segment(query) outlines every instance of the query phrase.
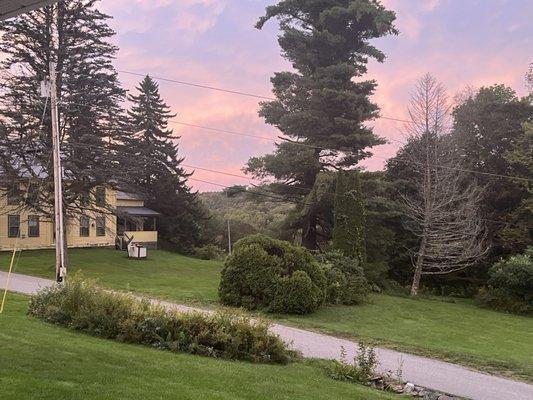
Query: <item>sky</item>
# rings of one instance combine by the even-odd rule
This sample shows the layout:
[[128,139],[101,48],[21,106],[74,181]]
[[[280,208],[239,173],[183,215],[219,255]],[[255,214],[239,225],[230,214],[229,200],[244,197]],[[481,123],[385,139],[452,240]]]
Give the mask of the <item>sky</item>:
[[[524,75],[533,58],[533,0],[381,0],[386,7],[396,12],[399,35],[373,40],[374,44],[388,56],[383,63],[370,62],[366,78],[377,80],[378,86],[372,100],[379,105],[383,116],[405,118],[408,99],[417,79],[429,72],[444,84],[451,98],[469,86],[475,88],[500,83],[510,86],[520,95],[526,95]],[[290,70],[291,66],[281,56],[277,41],[278,31],[276,21],[270,21],[261,31],[254,28],[255,22],[275,0],[101,0],[98,7],[113,17],[110,24],[117,34],[114,41],[120,49],[115,65],[118,70],[132,72],[267,96],[271,96],[270,77],[277,71]],[[242,169],[248,159],[272,151],[275,141],[220,133],[171,123],[174,133],[180,135],[180,153],[188,170],[194,170],[193,178],[220,185],[249,184],[255,182],[243,177]],[[181,122],[275,139],[280,134],[258,116],[260,99],[159,81],[161,95]],[[389,139],[389,144],[373,148],[374,156],[362,164],[368,170],[381,170],[385,160],[394,155],[404,138],[401,122],[381,119],[371,123],[377,135]],[[126,89],[134,91],[141,77],[120,72],[120,79]],[[221,186],[190,180],[191,186],[201,191],[221,190]],[[206,171],[199,168],[221,171],[235,176]]]

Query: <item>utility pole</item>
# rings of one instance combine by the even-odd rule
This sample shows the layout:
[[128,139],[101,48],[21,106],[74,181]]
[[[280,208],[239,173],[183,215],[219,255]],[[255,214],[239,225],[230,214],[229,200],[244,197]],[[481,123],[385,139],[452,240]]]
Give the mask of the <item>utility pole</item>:
[[227,225],[228,245],[228,255],[231,255],[232,251],[231,231],[230,221],[229,214],[229,197],[228,192],[226,189],[227,208]]
[[51,107],[52,129],[53,160],[54,174],[54,209],[56,258],[56,281],[59,283],[63,282],[66,276],[67,267],[66,263],[64,239],[65,241],[64,230],[63,203],[62,180],[62,173],[60,147],[59,118],[58,109],[57,91],[56,70],[56,63],[52,61],[49,63],[50,81],[50,93]]

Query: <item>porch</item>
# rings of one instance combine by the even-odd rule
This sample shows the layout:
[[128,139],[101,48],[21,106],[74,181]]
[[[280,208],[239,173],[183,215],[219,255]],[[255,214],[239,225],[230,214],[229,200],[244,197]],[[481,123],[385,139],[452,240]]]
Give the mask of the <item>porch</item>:
[[160,214],[155,211],[145,207],[131,207],[119,206],[117,209],[117,240],[121,248],[130,243],[139,243],[149,248],[156,249],[158,241],[157,224],[157,218]]

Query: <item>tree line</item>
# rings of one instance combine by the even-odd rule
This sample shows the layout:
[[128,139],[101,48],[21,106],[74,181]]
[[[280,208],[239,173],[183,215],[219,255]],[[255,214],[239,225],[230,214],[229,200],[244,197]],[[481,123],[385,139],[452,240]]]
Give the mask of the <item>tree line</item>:
[[[23,183],[25,188],[33,187],[34,196],[26,196],[20,208],[31,208],[52,219],[53,205],[53,188],[51,154],[51,124],[49,99],[41,95],[38,84],[49,76],[49,61],[55,61],[57,65],[58,99],[64,182],[64,206],[67,216],[76,218],[87,211],[88,204],[84,199],[98,187],[104,186],[141,195],[146,199],[147,206],[161,213],[159,228],[163,239],[172,242],[175,247],[185,249],[191,247],[198,239],[199,223],[204,217],[204,212],[195,193],[187,185],[188,175],[181,165],[183,159],[179,156],[178,139],[168,127],[168,119],[174,116],[161,97],[156,83],[147,75],[129,95],[122,87],[113,64],[118,48],[110,42],[115,34],[108,24],[110,17],[99,11],[96,0],[63,1],[3,22],[0,49],[6,56],[1,65],[3,72],[0,101],[0,170],[5,188]],[[106,207],[109,218],[113,218],[113,209]],[[8,189],[3,195],[10,195]]]

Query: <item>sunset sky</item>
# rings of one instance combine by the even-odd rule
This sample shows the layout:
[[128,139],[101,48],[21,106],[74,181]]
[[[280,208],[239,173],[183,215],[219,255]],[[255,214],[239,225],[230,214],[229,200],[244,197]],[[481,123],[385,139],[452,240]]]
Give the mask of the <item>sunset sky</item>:
[[[379,82],[374,101],[378,103],[384,116],[404,118],[409,93],[417,78],[429,71],[445,84],[451,97],[468,85],[475,87],[497,83],[507,84],[523,96],[526,91],[524,76],[529,63],[533,61],[533,0],[383,0],[383,4],[397,13],[397,25],[401,34],[377,40],[373,43],[387,54],[385,63],[370,63],[368,77]],[[101,0],[100,9],[114,17],[111,24],[117,33],[115,40],[120,49],[116,63],[118,69],[267,96],[271,96],[270,78],[275,71],[290,69],[290,65],[281,58],[277,40],[277,24],[271,20],[261,32],[253,27],[267,5],[274,4],[276,0]],[[258,99],[164,82],[160,82],[161,93],[181,122],[275,138],[278,133],[258,116]],[[250,156],[265,154],[273,149],[272,141],[214,133],[200,129],[173,125],[175,132],[181,135],[180,150],[188,165],[242,175],[241,169]],[[381,169],[386,158],[394,154],[403,139],[400,123],[388,120],[378,120],[373,124],[378,135],[391,139],[390,144],[374,149],[375,156],[363,164],[370,170]],[[224,185],[247,184],[249,180],[196,169],[195,178]],[[120,77],[126,89],[133,90],[140,77],[121,73]],[[192,181],[194,187],[202,191],[220,190],[220,187]]]

